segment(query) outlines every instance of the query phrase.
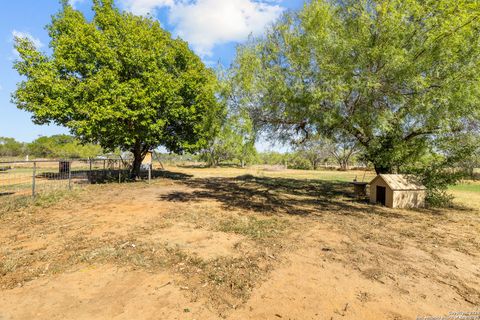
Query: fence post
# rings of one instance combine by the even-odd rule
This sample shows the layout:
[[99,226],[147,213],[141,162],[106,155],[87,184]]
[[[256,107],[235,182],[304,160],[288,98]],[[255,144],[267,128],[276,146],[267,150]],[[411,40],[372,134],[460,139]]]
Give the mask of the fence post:
[[118,173],[119,171],[118,179],[119,177],[119,183],[121,183],[121,163],[119,159],[119,168]]
[[152,167],[151,163],[148,167],[148,183],[152,182],[151,181],[151,173],[152,171]]
[[71,162],[69,162],[68,178],[68,187],[70,191],[72,189],[71,182]]
[[33,164],[33,168],[32,181],[32,197],[35,197],[36,179],[36,163],[34,160]]
[[89,158],[89,167],[90,173],[92,170],[92,160],[93,159]]

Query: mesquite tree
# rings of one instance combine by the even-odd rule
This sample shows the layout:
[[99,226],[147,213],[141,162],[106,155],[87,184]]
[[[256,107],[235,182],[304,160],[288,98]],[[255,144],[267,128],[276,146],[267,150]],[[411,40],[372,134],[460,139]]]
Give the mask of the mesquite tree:
[[247,164],[252,162],[256,156],[255,141],[254,133],[250,119],[239,114],[228,114],[223,120],[215,137],[208,142],[208,146],[202,151],[201,158],[206,161],[209,166],[217,166],[224,161],[229,161],[238,160],[243,168]]
[[265,36],[251,40],[239,49],[233,67],[237,99],[266,130],[287,137],[293,133],[316,134],[331,137],[339,134],[355,139],[363,151],[363,157],[374,164],[377,173],[388,173],[402,165],[414,163],[428,150],[428,146],[440,137],[462,131],[466,125],[480,121],[480,2],[474,0],[314,0],[298,12],[287,14],[268,30]]
[[38,124],[55,123],[69,128],[73,134],[85,142],[99,143],[105,150],[118,148],[133,152],[132,177],[138,176],[141,163],[149,150],[161,145],[174,152],[193,151],[203,147],[215,128],[215,116],[221,108],[215,98],[216,77],[188,47],[187,43],[179,39],[173,39],[169,33],[162,29],[159,22],[149,17],[142,17],[123,12],[114,6],[113,0],[93,0],[94,18],[89,22],[81,12],[73,8],[64,0],[61,11],[53,17],[48,29],[52,54],[48,55],[37,50],[32,42],[24,38],[15,38],[15,47],[20,56],[13,67],[26,79],[20,83],[12,98],[18,108],[32,112],[34,122]]

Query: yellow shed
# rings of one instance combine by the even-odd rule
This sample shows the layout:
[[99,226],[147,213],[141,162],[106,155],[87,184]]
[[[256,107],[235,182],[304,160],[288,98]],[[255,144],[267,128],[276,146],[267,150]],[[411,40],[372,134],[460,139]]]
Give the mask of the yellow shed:
[[392,174],[380,174],[373,179],[370,183],[370,203],[379,203],[391,208],[417,208],[425,206],[426,189],[415,176],[410,175]]
[[151,166],[153,162],[152,159],[153,152],[152,151],[148,151],[145,156],[144,160],[142,161],[142,165],[149,166]]

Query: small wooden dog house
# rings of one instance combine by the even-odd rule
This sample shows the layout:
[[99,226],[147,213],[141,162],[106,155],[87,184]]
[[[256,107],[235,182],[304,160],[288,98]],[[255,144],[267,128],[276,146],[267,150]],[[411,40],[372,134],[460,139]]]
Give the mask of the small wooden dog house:
[[370,203],[379,203],[391,208],[416,208],[425,206],[426,189],[413,175],[389,174],[380,174],[370,182]]

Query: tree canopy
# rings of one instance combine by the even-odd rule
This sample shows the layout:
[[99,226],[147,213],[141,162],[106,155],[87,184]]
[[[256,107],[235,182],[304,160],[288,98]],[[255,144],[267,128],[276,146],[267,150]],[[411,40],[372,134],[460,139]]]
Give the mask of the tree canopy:
[[226,115],[220,127],[218,132],[209,142],[207,147],[202,152],[201,158],[206,161],[209,166],[217,166],[224,161],[229,161],[238,160],[242,167],[245,165],[254,161],[256,156],[255,141],[255,136],[250,118],[246,115],[231,113]]
[[221,108],[215,97],[216,77],[188,47],[187,43],[179,39],[172,39],[171,35],[160,27],[159,22],[149,17],[142,17],[123,12],[114,6],[113,0],[93,0],[94,17],[90,22],[64,0],[61,11],[53,17],[48,29],[51,40],[50,45],[53,52],[50,56],[37,50],[32,42],[24,38],[15,38],[15,47],[21,57],[15,63],[15,69],[26,79],[21,82],[13,96],[13,100],[19,108],[33,113],[33,121],[37,124],[55,123],[69,128],[73,134],[84,142],[94,142],[107,149],[119,148],[133,152],[134,158],[132,176],[137,175],[147,150],[162,146],[173,152],[193,151],[205,146],[206,142],[214,131],[215,117]]
[[103,150],[99,145],[87,143],[82,143],[73,136],[62,134],[47,136],[42,136],[29,143],[19,142],[13,138],[5,137],[0,137],[0,157],[11,158],[17,158],[25,156],[31,156],[37,158],[92,158],[103,154]]
[[236,100],[240,106],[248,109],[253,118],[267,131],[288,139],[293,133],[331,137],[339,134],[356,140],[367,160],[373,163],[378,173],[391,172],[402,165],[414,163],[427,152],[430,145],[456,132],[464,132],[471,123],[479,122],[480,116],[480,2],[473,0],[452,1],[448,0],[313,0],[300,11],[287,14],[268,30],[265,36],[253,39],[239,49],[233,67],[236,86]]
[[13,138],[5,137],[0,137],[0,157],[16,157],[23,154],[25,147],[23,143],[17,141]]

